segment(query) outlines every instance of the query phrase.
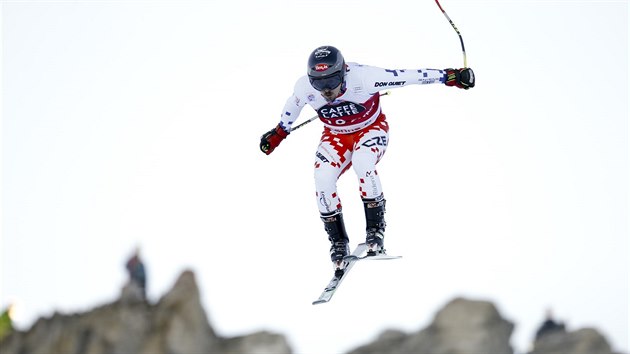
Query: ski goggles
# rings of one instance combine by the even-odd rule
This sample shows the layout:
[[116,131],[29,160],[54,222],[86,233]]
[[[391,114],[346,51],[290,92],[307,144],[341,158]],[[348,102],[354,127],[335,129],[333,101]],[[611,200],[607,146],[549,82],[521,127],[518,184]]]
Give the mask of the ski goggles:
[[343,81],[343,74],[340,70],[339,72],[335,73],[330,76],[325,77],[321,78],[313,78],[309,76],[309,80],[313,88],[319,91],[323,91],[327,89],[331,90],[335,88],[340,85]]

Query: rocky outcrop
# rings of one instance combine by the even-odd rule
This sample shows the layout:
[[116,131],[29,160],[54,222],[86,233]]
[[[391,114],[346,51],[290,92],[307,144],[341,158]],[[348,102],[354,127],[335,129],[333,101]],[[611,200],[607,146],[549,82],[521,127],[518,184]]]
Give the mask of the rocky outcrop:
[[558,330],[540,337],[535,341],[533,349],[529,354],[613,354],[612,349],[607,341],[597,330],[590,328],[586,328],[570,332],[563,330]]
[[123,288],[122,295],[118,301],[95,309],[87,313],[70,315],[55,314],[50,318],[38,320],[27,332],[14,332],[0,343],[0,353],[5,354],[32,353],[102,354],[125,353],[166,354],[217,353],[272,353],[277,354],[292,353],[284,336],[266,332],[256,333],[246,336],[230,338],[222,338],[215,333],[209,323],[199,297],[199,290],[192,272],[186,271],[179,278],[172,289],[159,300],[157,304],[151,305],[141,299],[139,292],[130,285]]
[[288,353],[292,352],[287,344],[286,340],[282,337],[272,333],[263,331],[264,332],[258,332],[247,336],[230,338],[222,340],[214,353],[229,354],[241,354],[245,353],[250,354],[265,354]]
[[[193,273],[187,270],[178,279],[172,289],[155,304],[150,304],[142,299],[142,291],[131,284],[124,287],[120,299],[113,303],[102,306],[81,314],[55,314],[51,317],[40,319],[27,332],[15,331],[0,341],[0,354],[48,354],[52,353],[75,354],[116,354],[120,353],[161,354],[194,354],[198,353],[251,354],[288,354],[292,351],[285,336],[264,331],[242,336],[228,338],[218,335],[210,325],[200,300],[198,287]],[[433,321],[425,328],[411,334],[397,330],[386,330],[374,341],[353,350],[349,354],[514,354],[509,341],[515,325],[503,318],[492,302],[457,298],[448,303],[436,313]],[[598,331],[588,328],[570,332],[562,328],[547,332],[536,340],[530,354],[612,354],[610,345]]]
[[408,334],[398,331],[386,331],[373,343],[357,348],[349,353],[354,354],[379,354],[383,353],[400,354],[416,353],[447,354],[476,354],[480,353],[509,354],[513,353],[510,343],[510,337],[514,327],[512,323],[502,318],[494,305],[486,301],[477,301],[458,298],[449,303],[437,313],[433,322],[426,328],[416,333]]
[[[384,332],[373,342],[352,350],[349,354],[406,354],[410,353],[427,354],[513,354],[514,352],[509,343],[514,326],[511,322],[503,318],[492,303],[485,301],[479,301],[457,298],[449,303],[437,313],[432,323],[427,327],[416,333],[408,334],[404,332],[395,330],[388,330]],[[568,332],[563,327],[548,332],[537,339],[530,354],[614,354],[607,340],[595,329],[587,328]]]

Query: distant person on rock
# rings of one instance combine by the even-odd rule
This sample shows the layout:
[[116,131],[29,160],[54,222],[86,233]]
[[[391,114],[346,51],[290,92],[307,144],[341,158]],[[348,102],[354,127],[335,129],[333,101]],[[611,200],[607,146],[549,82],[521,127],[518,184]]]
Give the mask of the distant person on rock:
[[555,320],[551,309],[547,309],[546,314],[546,318],[540,326],[536,333],[535,339],[538,340],[544,336],[551,333],[559,331],[564,331],[565,327],[564,323],[558,322]]
[[129,282],[135,284],[140,290],[142,299],[145,300],[146,298],[146,272],[145,267],[140,257],[140,252],[139,248],[136,248],[131,258],[127,261],[126,266],[129,276]]

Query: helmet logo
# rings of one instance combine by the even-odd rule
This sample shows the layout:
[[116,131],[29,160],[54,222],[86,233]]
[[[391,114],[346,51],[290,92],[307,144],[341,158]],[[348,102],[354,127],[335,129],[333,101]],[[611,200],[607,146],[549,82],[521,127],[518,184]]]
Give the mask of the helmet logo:
[[327,47],[320,47],[319,49],[318,47],[314,53],[314,57],[317,58],[317,59],[326,57],[331,54],[331,51],[327,49],[329,48]]
[[315,64],[315,71],[319,72],[327,70],[329,68],[328,64],[325,63]]

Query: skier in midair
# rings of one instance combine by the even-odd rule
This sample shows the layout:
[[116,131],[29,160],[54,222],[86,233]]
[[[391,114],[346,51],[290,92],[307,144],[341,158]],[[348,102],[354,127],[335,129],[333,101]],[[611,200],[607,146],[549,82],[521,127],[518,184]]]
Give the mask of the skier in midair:
[[317,112],[324,128],[315,156],[314,174],[318,209],[331,245],[330,256],[337,276],[342,276],[347,263],[343,258],[349,254],[349,238],[345,228],[340,198],[337,192],[337,179],[352,166],[359,180],[360,195],[363,202],[366,221],[366,232],[365,241],[368,246],[368,256],[384,254],[385,210],[385,200],[376,166],[385,153],[389,141],[388,126],[385,115],[381,110],[379,91],[415,84],[430,84],[439,83],[464,89],[475,87],[474,73],[471,68],[451,69],[404,69],[392,70],[346,62],[338,49],[332,46],[322,46],[315,49],[308,58],[307,74],[296,81],[293,93],[286,102],[278,125],[261,137],[260,150],[268,155],[288,136],[303,107],[308,104]]

